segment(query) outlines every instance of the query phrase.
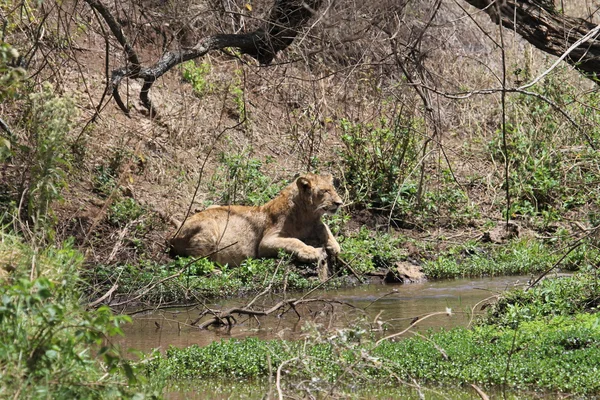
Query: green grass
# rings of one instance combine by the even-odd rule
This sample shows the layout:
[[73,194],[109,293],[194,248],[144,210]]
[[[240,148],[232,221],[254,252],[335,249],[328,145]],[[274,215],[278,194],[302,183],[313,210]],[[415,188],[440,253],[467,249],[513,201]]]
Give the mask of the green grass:
[[540,241],[527,239],[519,239],[502,246],[471,243],[455,247],[443,254],[432,260],[426,260],[423,264],[423,271],[429,279],[449,279],[453,278],[510,275],[536,273],[551,267],[559,258],[559,254],[553,252],[552,248]]
[[600,364],[600,315],[581,314],[571,317],[559,317],[522,324],[517,331],[510,329],[498,329],[492,326],[479,326],[472,330],[461,328],[427,334],[427,340],[416,337],[395,342],[387,341],[375,347],[371,340],[354,340],[335,335],[328,339],[310,339],[305,342],[267,341],[253,338],[215,342],[205,347],[192,346],[184,349],[171,348],[165,355],[154,359],[149,366],[150,373],[159,370],[173,377],[203,379],[209,378],[254,379],[267,376],[286,360],[299,359],[285,367],[293,381],[309,379],[346,386],[362,382],[371,384],[384,383],[396,378],[408,381],[414,379],[423,384],[466,384],[473,383],[487,387],[496,386],[506,383],[510,388],[558,391],[576,394],[600,394],[600,382],[597,378]]

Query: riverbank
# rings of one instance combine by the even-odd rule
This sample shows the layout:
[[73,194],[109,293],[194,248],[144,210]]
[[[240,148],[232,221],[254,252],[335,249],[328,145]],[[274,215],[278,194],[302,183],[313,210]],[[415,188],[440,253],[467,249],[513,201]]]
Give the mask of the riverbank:
[[237,297],[256,294],[268,288],[270,293],[346,287],[369,282],[414,282],[414,276],[406,276],[407,267],[416,271],[417,279],[452,279],[466,277],[489,277],[505,275],[534,275],[550,269],[568,271],[594,269],[594,260],[600,257],[600,253],[589,238],[578,242],[577,246],[565,255],[563,251],[569,244],[569,237],[552,236],[549,240],[538,239],[532,236],[516,237],[501,243],[486,242],[481,236],[460,242],[454,242],[409,236],[400,232],[381,233],[360,229],[338,235],[342,250],[340,259],[325,283],[318,280],[315,266],[297,264],[290,258],[248,260],[236,268],[216,265],[204,259],[180,258],[162,263],[148,260],[135,265],[129,264],[104,266],[99,265],[84,271],[83,276],[88,284],[84,287],[91,302],[110,292],[112,296],[104,298],[107,304],[151,309],[152,305],[183,305],[195,303],[202,299]]

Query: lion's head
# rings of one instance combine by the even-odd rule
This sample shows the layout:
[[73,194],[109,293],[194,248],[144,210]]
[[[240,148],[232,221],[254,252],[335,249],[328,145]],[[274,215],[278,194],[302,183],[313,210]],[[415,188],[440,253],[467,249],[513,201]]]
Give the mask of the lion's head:
[[334,214],[343,203],[343,201],[334,188],[333,179],[332,175],[319,175],[308,173],[297,178],[296,182],[298,189],[300,198],[312,206],[316,214],[320,216],[324,214]]

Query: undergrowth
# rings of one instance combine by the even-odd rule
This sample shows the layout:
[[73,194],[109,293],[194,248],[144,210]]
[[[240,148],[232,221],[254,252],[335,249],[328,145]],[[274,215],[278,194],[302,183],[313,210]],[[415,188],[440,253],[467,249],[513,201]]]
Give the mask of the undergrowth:
[[590,240],[582,241],[582,245],[572,251],[564,257],[566,250],[561,251],[557,250],[557,243],[547,242],[531,238],[513,239],[504,245],[499,245],[471,242],[456,246],[431,260],[424,260],[422,268],[426,276],[433,279],[446,279],[451,278],[530,274],[538,273],[550,268],[560,261],[557,267],[562,270],[573,271],[577,270],[586,271],[592,270],[597,267],[600,260],[600,251]]
[[116,282],[119,286],[119,294],[126,297],[131,296],[160,280],[171,276],[184,269],[180,276],[167,280],[153,288],[140,301],[161,304],[167,302],[187,303],[203,298],[210,298],[249,295],[262,291],[270,285],[273,292],[308,290],[317,286],[330,289],[345,285],[354,284],[354,280],[349,280],[344,276],[332,279],[323,285],[316,277],[315,266],[296,266],[287,259],[282,260],[270,259],[250,259],[245,261],[238,267],[218,266],[205,259],[194,262],[192,258],[179,258],[165,265],[150,261],[142,262],[136,265],[99,266],[86,274],[86,278],[96,290],[107,290]]
[[[129,317],[116,315],[106,306],[93,310],[85,310],[80,303],[78,271],[84,258],[68,244],[62,247],[37,251],[25,245],[16,237],[3,234],[0,243],[0,258],[3,268],[10,266],[11,273],[0,286],[0,398],[139,398],[143,393],[135,368],[111,342],[111,336],[122,335],[121,324],[131,321]],[[148,391],[149,398],[154,396]]]

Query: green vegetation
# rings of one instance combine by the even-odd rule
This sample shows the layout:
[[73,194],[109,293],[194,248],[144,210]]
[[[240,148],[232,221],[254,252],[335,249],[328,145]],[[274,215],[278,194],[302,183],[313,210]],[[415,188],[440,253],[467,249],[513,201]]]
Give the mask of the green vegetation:
[[519,239],[502,246],[487,246],[475,243],[469,243],[455,247],[431,261],[427,260],[423,262],[423,271],[430,279],[442,279],[464,277],[495,276],[504,275],[529,274],[543,271],[552,266],[560,257],[552,248],[539,241],[530,239]]
[[195,95],[201,98],[212,89],[212,85],[208,82],[207,77],[211,70],[211,66],[209,62],[204,62],[197,64],[193,59],[182,64],[182,75],[183,79],[192,85]]
[[[101,266],[90,272],[86,278],[96,290],[108,290],[115,282],[119,282],[119,293],[132,295],[162,279],[171,277],[183,269],[183,273],[156,286],[140,300],[152,303],[176,302],[183,303],[194,301],[200,298],[209,298],[245,295],[260,292],[271,284],[272,292],[288,290],[307,290],[322,284],[319,280],[306,274],[308,268],[314,271],[314,267],[306,266],[302,268],[291,263],[287,257],[282,260],[268,259],[248,259],[238,267],[217,266],[206,259],[202,259],[194,262],[192,258],[179,258],[165,265],[149,261],[143,261],[135,265]],[[331,289],[349,283],[344,276],[330,281],[322,287]]]
[[525,322],[547,319],[557,317],[566,317],[582,313],[598,313],[600,309],[600,282],[597,276],[590,274],[578,274],[572,277],[556,278],[545,279],[528,291],[514,291],[504,294],[494,306],[487,318],[487,323],[502,327],[510,327],[514,328]]
[[[600,355],[600,316],[598,312],[600,293],[597,276],[581,274],[573,277],[547,281],[533,290],[513,292],[501,300],[479,324],[472,329],[456,328],[448,331],[428,332],[425,337],[417,336],[395,342],[389,340],[378,343],[366,327],[359,326],[328,333],[317,326],[309,327],[305,341],[266,341],[253,338],[215,342],[205,347],[192,346],[184,349],[171,348],[164,356],[156,355],[147,368],[151,376],[156,371],[177,378],[253,379],[270,376],[282,363],[286,363],[284,382],[290,386],[307,379],[311,381],[315,391],[328,391],[333,387],[349,390],[359,382],[374,384],[389,382],[392,378],[407,382],[415,379],[422,384],[442,383],[451,385],[475,383],[489,389],[506,385],[514,389],[530,389],[556,391],[582,395],[600,393],[600,383],[597,378]],[[506,306],[524,300],[523,295],[528,301],[529,311],[522,308],[516,310]],[[497,323],[500,318],[512,319],[518,314],[519,324]],[[547,312],[559,304],[562,311],[554,313]]]
[[406,239],[389,234],[381,233],[374,234],[367,229],[362,227],[356,235],[338,237],[342,250],[341,258],[352,266],[355,271],[362,274],[374,271],[378,269],[385,269],[393,267],[394,263],[406,259],[406,252],[404,246]]
[[[80,303],[78,272],[84,258],[68,244],[60,248],[50,248],[37,252],[26,246],[16,237],[3,234],[0,244],[0,260],[5,268],[9,264],[12,270],[10,278],[0,286],[0,397],[7,398],[132,398],[143,394],[135,368],[110,341],[112,336],[122,335],[121,325],[131,320],[126,316],[115,316],[107,306],[91,311],[85,310]],[[30,274],[38,278],[29,279]]]
[[[600,136],[596,128],[584,132],[572,124],[565,123],[563,114],[546,101],[534,96],[522,94],[514,97],[509,122],[507,139],[510,176],[509,181],[511,195],[513,199],[510,212],[511,217],[519,216],[532,217],[543,225],[562,219],[568,213],[577,208],[588,204],[593,205],[593,215],[597,213],[599,195],[597,182],[598,178],[598,171],[596,167],[600,161],[599,154],[590,146],[598,143]],[[560,106],[562,110],[577,116],[582,124],[596,126],[598,116],[591,110],[600,100],[596,92],[587,93],[584,100],[572,101],[576,94],[577,89],[561,80],[559,75],[545,80],[533,88],[534,92]],[[505,156],[501,138],[496,138],[489,143],[489,153],[497,163],[504,163]]]
[[35,223],[35,227],[47,229],[47,235],[52,233],[52,211],[50,207],[51,203],[62,198],[62,190],[67,184],[67,173],[71,167],[69,142],[66,136],[72,126],[76,114],[75,105],[72,99],[55,95],[51,86],[46,85],[40,93],[30,94],[30,104],[28,128],[28,145],[21,148],[28,156],[30,163],[28,167],[31,171],[29,179],[27,210],[29,216]]
[[13,66],[13,64],[19,57],[19,52],[9,44],[1,42],[0,45],[0,103],[7,99],[15,97],[18,89],[25,74],[25,70],[22,68]]
[[269,176],[265,174],[264,169],[269,167],[275,161],[268,156],[264,162],[252,156],[252,148],[235,153],[219,153],[219,167],[208,184],[209,195],[215,204],[238,204],[258,206],[266,203],[273,198],[287,185],[288,181],[274,182]]
[[416,127],[414,121],[405,121],[400,116],[390,122],[383,118],[377,125],[354,123],[344,119],[339,122],[342,132],[341,139],[345,146],[339,154],[344,165],[346,181],[351,191],[351,197],[359,204],[369,207],[390,209],[393,205],[397,206],[396,210],[401,214],[407,212],[407,208],[411,205],[416,193],[415,179],[412,175],[417,156],[417,136],[415,132]]

